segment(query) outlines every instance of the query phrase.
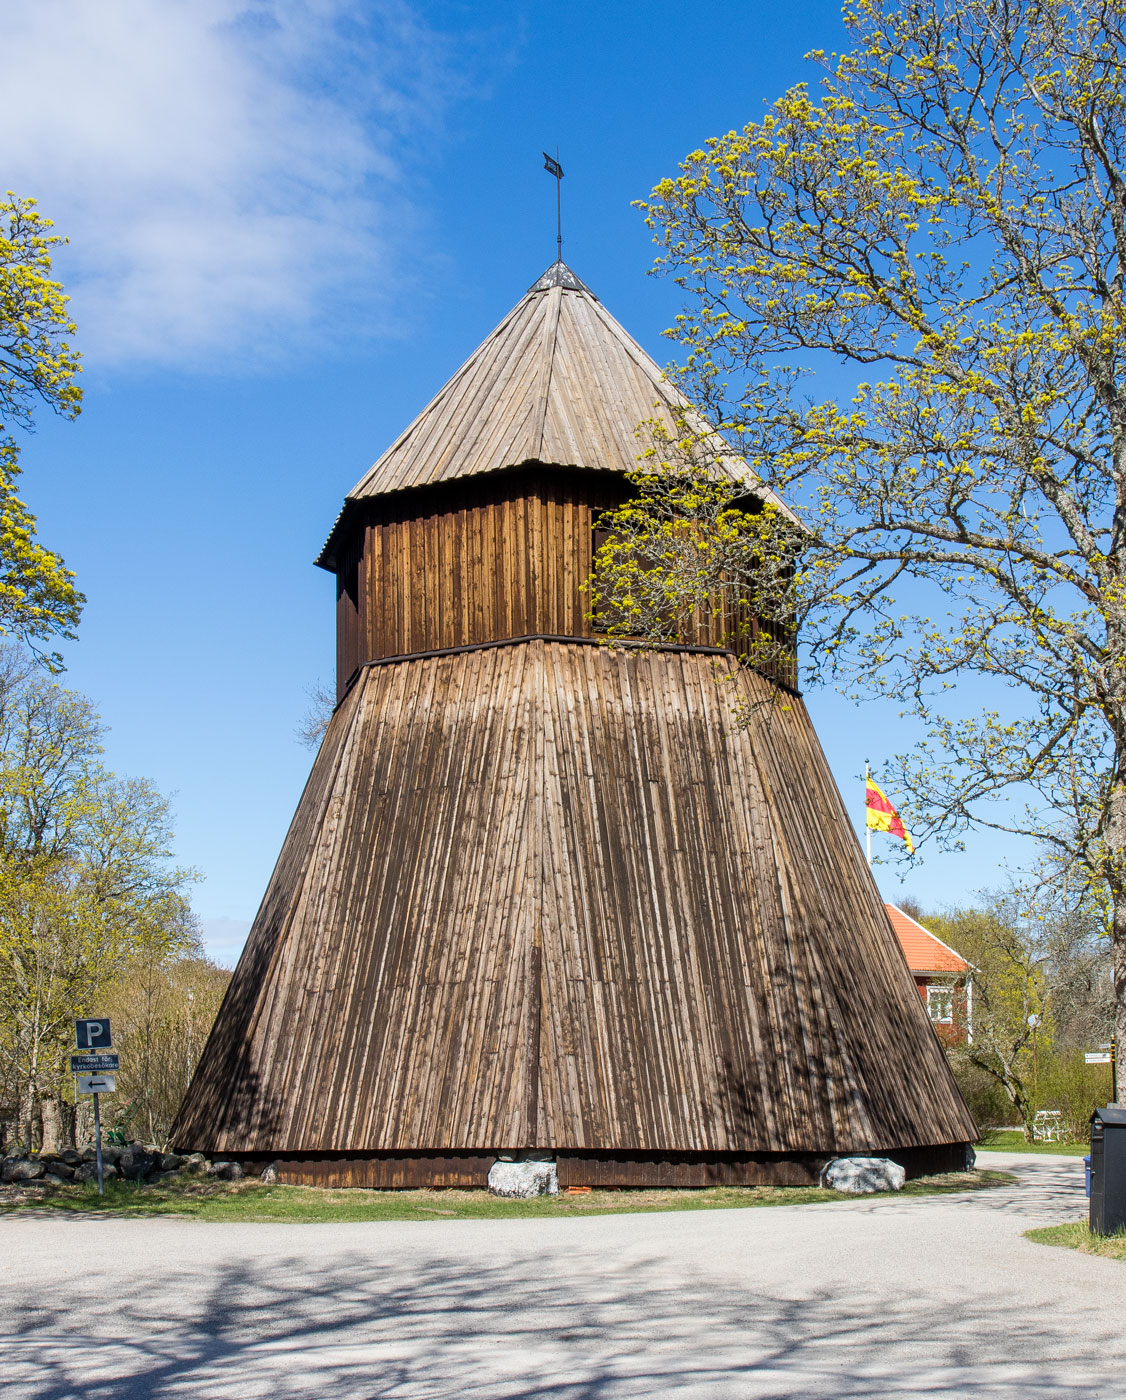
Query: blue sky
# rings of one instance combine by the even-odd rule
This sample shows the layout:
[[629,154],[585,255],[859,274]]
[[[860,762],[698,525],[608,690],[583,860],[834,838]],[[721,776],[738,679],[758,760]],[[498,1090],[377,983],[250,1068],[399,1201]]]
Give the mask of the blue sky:
[[[8,102],[1,142],[8,185],[38,201],[72,242],[55,263],[70,292],[85,362],[85,410],[76,425],[46,420],[23,446],[24,490],[47,544],[65,554],[89,600],[78,643],[67,647],[68,683],[92,696],[110,727],[106,758],[118,772],[147,775],[175,798],[179,858],[203,874],[194,900],[213,954],[233,961],[265,885],[312,759],[294,737],[313,684],[333,678],[333,580],[311,564],[349,488],[554,257],[554,190],[539,151],[561,147],[566,259],[659,362],[675,353],[660,335],[679,307],[676,287],[646,275],[654,250],[632,203],[706,138],[754,118],[792,82],[817,79],[803,52],[845,43],[837,4],[800,0],[785,6],[722,4],[347,3],[343,0],[44,0],[0,13]],[[907,744],[893,705],[856,706],[824,692],[808,699],[837,779],[860,819],[862,765]],[[930,905],[955,901],[999,881],[1000,841],[983,835],[965,853],[877,871],[888,899],[909,891]]]

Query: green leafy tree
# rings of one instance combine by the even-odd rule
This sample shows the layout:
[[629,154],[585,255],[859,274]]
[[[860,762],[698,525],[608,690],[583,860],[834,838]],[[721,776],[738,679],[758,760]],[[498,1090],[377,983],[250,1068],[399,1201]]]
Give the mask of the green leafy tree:
[[1046,966],[1049,955],[1043,939],[1017,904],[1001,900],[984,909],[961,909],[941,917],[929,916],[925,925],[944,941],[956,939],[951,945],[971,964],[973,980],[972,1038],[958,1046],[953,1056],[980,1070],[1001,1086],[1031,1140],[1033,1121],[1038,1104],[1036,1073],[1039,1051],[1051,1041],[1055,1027],[1049,1013],[1049,993]]
[[105,1014],[97,1002],[114,980],[145,949],[169,956],[195,947],[194,923],[183,891],[192,874],[170,864],[171,823],[168,802],[145,780],[116,778],[101,765],[100,724],[87,700],[52,683],[38,666],[9,650],[0,660],[0,1063],[9,1118],[27,1145],[57,1146],[69,1084],[68,1059],[76,1016]]
[[[61,558],[38,543],[35,518],[17,494],[16,485],[20,473],[18,445],[12,429],[32,429],[36,404],[44,404],[71,420],[80,412],[81,392],[76,382],[81,360],[66,339],[75,333],[61,285],[51,278],[51,251],[66,240],[51,232],[52,224],[37,211],[36,202],[10,193],[0,201],[0,631],[17,636],[36,652],[54,637],[73,637],[84,600]],[[56,653],[45,657],[53,667],[60,664]]]
[[972,965],[972,1036],[950,1050],[960,1082],[972,1083],[981,1075],[1001,1088],[1031,1140],[1035,1111],[1047,1107],[1059,1109],[1071,1134],[1082,1133],[1095,1102],[1105,1102],[1110,1072],[1083,1064],[1083,1052],[1107,1041],[1113,1021],[1109,950],[1098,907],[1074,909],[1054,898],[1049,891],[1015,890],[990,898],[984,905],[922,916],[924,925],[961,954]]
[[[920,0],[887,10],[876,0],[852,0],[843,13],[856,47],[841,57],[811,56],[823,71],[819,92],[792,88],[757,121],[706,142],[643,205],[661,248],[659,263],[689,295],[673,333],[687,352],[680,382],[792,508],[735,509],[690,435],[652,447],[635,503],[609,523],[621,539],[605,553],[592,611],[634,608],[633,628],[656,636],[722,594],[736,644],[754,661],[756,647],[782,645],[792,623],[801,627],[805,678],[899,696],[929,728],[930,739],[896,764],[899,790],[912,792],[914,833],[955,842],[974,824],[1022,833],[1052,851],[1050,878],[1083,897],[1102,897],[1113,938],[1118,1040],[1126,1044],[1126,264],[1126,5],[1110,3]],[[975,677],[1005,708],[959,715],[949,689]],[[833,375],[829,393],[813,396],[809,374]],[[751,638],[750,605],[767,624]]]
[[136,948],[122,974],[102,998],[113,1023],[115,1042],[121,1052],[122,1068],[117,1077],[117,1092],[110,1112],[113,1124],[129,1136],[165,1143],[182,1099],[195,1070],[232,974],[205,957],[196,946],[171,956],[164,941],[147,941]]

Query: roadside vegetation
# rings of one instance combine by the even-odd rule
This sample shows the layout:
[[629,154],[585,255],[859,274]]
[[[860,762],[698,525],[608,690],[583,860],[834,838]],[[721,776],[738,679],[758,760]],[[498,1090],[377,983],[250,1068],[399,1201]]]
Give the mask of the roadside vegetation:
[[101,763],[103,724],[89,699],[55,682],[64,665],[55,643],[75,639],[84,599],[63,559],[38,541],[36,518],[19,495],[21,447],[45,409],[72,421],[81,411],[80,365],[66,293],[53,275],[52,258],[65,242],[31,198],[0,192],[0,1151],[54,1151],[88,1141],[92,1134],[90,1100],[76,1103],[68,1062],[76,1017],[111,1015],[122,1060],[116,1094],[103,1105],[103,1121],[113,1136],[165,1137],[230,975],[205,958],[187,896],[194,873],[174,866],[170,802],[146,779],[118,777]]
[[[793,86],[751,121],[702,141],[640,204],[659,249],[655,270],[680,286],[685,302],[670,332],[679,356],[669,375],[769,487],[750,510],[715,469],[724,448],[693,414],[664,435],[651,424],[631,500],[603,515],[589,599],[596,630],[663,643],[691,638],[701,615],[717,620],[728,646],[752,666],[787,675],[798,638],[802,689],[830,682],[850,696],[894,700],[923,736],[913,749],[878,761],[879,781],[908,801],[900,812],[918,844],[957,849],[976,830],[1027,837],[1022,920],[1034,927],[1045,905],[1097,922],[1115,956],[1113,1019],[1118,1042],[1126,1046],[1126,591],[1126,387],[1121,350],[1126,311],[1126,104],[1123,100],[1126,3],[1015,4],[1008,0],[849,0],[842,11],[851,49],[810,54],[818,81]],[[1023,1116],[1025,1079],[1001,1068],[1005,1090]],[[994,1048],[1013,1050],[1007,1030]]]
[[229,975],[205,958],[187,893],[195,872],[175,867],[170,803],[149,781],[115,775],[101,762],[104,727],[88,698],[60,686],[28,653],[9,644],[0,646],[0,1145],[10,1156],[17,1151],[56,1152],[92,1138],[90,1101],[75,1102],[68,1055],[74,1048],[74,1019],[109,1014],[123,1061],[115,1095],[104,1106],[103,1124],[112,1132],[156,1138],[166,1135],[218,1007]]
[[[900,899],[900,907],[962,956],[972,967],[972,1025],[948,1026],[944,1044],[958,1083],[983,1134],[978,1145],[988,1150],[1085,1152],[1091,1112],[1114,1098],[1114,1086],[1110,1063],[1086,1063],[1088,1052],[1108,1053],[1115,1016],[1112,946],[1103,916],[1091,901],[1075,908],[1043,891],[1037,899],[1023,899],[1020,889],[982,893],[974,903],[939,911],[925,910],[911,897]],[[1061,1141],[1036,1142],[1036,1114],[1047,1110]]]
[[1081,1253],[1097,1255],[1126,1262],[1126,1232],[1109,1235],[1093,1234],[1084,1222],[1076,1222],[1061,1225],[1039,1228],[1025,1232],[1025,1238],[1037,1243],[1073,1249]]
[[1021,1129],[986,1129],[975,1149],[979,1152],[1015,1152],[1037,1154],[1051,1154],[1071,1156],[1081,1158],[1089,1152],[1089,1142],[1085,1140],[1076,1142],[1039,1142],[1029,1143]]
[[[315,1223],[416,1220],[530,1218],[573,1218],[587,1215],[821,1204],[856,1199],[838,1192],[809,1187],[725,1187],[697,1190],[594,1190],[580,1194],[510,1200],[490,1195],[486,1190],[381,1191],[356,1189],[327,1189],[246,1182],[207,1181],[161,1186],[109,1181],[101,1198],[92,1184],[54,1187],[37,1185],[0,1192],[0,1214],[32,1211],[84,1215],[189,1217],[205,1221]],[[924,1196],[985,1189],[1013,1183],[1010,1173],[982,1170],[917,1178],[908,1182],[900,1192],[880,1195]]]

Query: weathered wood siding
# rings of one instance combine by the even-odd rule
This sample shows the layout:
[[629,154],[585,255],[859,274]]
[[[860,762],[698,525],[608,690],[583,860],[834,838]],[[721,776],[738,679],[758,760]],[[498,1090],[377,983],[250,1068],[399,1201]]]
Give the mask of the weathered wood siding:
[[[555,1153],[560,1187],[637,1187],[700,1188],[730,1185],[817,1185],[828,1154],[704,1153],[680,1154],[606,1154],[591,1156],[562,1151]],[[495,1153],[445,1155],[417,1153],[408,1155],[366,1154],[281,1158],[267,1154],[244,1154],[242,1161],[251,1172],[272,1164],[280,1181],[290,1184],[348,1188],[403,1189],[455,1187],[485,1188]],[[878,1152],[904,1165],[908,1178],[964,1169],[966,1158],[965,1142],[910,1148],[881,1148]]]
[[[743,671],[733,691],[716,683],[714,656],[537,640],[368,667],[336,713],[175,1132],[177,1145],[211,1151],[437,1154],[542,1147],[590,1153],[837,1153],[965,1142],[975,1132],[919,998],[800,700],[774,706],[769,682]],[[734,699],[759,703],[745,729],[730,720]]]
[[591,570],[594,521],[601,512],[626,498],[629,484],[607,475],[541,471],[520,470],[421,493],[385,498],[371,504],[343,554],[338,576],[340,693],[361,661],[538,634],[592,635],[584,616],[590,605],[582,586]]
[[[368,661],[537,635],[591,638],[590,597],[583,587],[590,575],[599,517],[631,495],[630,483],[609,473],[573,472],[537,467],[379,499],[368,504],[343,539],[338,560],[338,697],[343,695],[359,666]],[[734,623],[702,611],[680,634],[684,644],[721,647],[729,644]],[[794,671],[791,663],[775,670],[774,678],[794,685]]]

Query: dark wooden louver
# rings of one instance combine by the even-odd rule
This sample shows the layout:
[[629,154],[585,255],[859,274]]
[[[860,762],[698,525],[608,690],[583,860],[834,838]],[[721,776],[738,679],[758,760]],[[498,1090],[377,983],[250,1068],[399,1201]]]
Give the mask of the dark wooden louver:
[[[627,495],[638,423],[690,413],[654,363],[561,263],[541,279],[353,491],[319,562],[337,573],[339,702],[175,1131],[177,1147],[280,1162],[284,1180],[378,1186],[481,1183],[498,1152],[552,1151],[564,1185],[808,1181],[828,1156],[879,1151],[918,1171],[959,1165],[975,1130],[918,996],[799,696],[787,685],[784,704],[771,704],[779,679],[734,666],[711,622],[676,647],[608,646],[590,635],[584,591],[598,514]],[[717,467],[739,495],[767,493],[716,438]]]

